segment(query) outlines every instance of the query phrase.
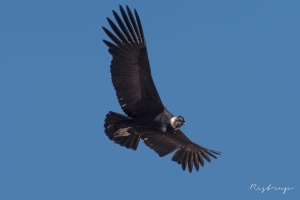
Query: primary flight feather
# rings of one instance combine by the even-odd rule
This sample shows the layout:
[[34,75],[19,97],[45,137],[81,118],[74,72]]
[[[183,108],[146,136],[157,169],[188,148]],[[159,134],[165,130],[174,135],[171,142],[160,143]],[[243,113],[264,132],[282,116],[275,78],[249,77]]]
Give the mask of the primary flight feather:
[[127,14],[121,5],[120,10],[122,18],[113,10],[113,14],[118,25],[118,27],[111,19],[107,18],[109,24],[114,33],[103,27],[104,31],[113,42],[103,40],[108,47],[108,51],[113,56],[110,67],[112,82],[115,89],[117,97],[122,109],[127,116],[110,111],[106,116],[104,127],[105,127],[105,132],[109,139],[122,146],[135,150],[137,149],[140,139],[144,140],[145,144],[152,149],[162,157],[176,151],[171,159],[181,165],[184,171],[187,165],[189,172],[192,172],[193,166],[199,171],[199,165],[204,166],[204,160],[211,162],[210,157],[217,159],[216,155],[220,155],[220,152],[208,149],[195,143],[185,136],[185,135],[179,128],[186,123],[182,116],[175,117],[163,104],[157,91],[151,75],[151,71],[148,57],[145,38],[139,16],[135,9],[133,14],[127,5],[126,8]]

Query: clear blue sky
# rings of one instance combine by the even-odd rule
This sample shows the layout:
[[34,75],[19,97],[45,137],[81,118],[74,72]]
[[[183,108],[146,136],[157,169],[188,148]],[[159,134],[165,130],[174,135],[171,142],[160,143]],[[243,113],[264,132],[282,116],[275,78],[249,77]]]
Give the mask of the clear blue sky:
[[[300,196],[299,174],[300,94],[300,1],[224,1],[210,0],[184,1],[114,1],[54,1],[1,1],[0,6],[0,199],[6,200],[101,199],[200,199],[295,199]],[[181,166],[171,160],[171,155],[161,158],[141,142],[137,151],[128,150],[113,143],[104,134],[103,122],[108,110],[122,113],[111,82],[109,68],[111,57],[101,39],[108,39],[100,26],[109,27],[105,17],[113,18],[112,10],[119,12],[119,3],[137,9],[143,24],[154,81],[164,103],[174,114],[184,116],[187,124],[182,130],[193,140],[206,147],[221,151],[222,155],[196,172],[181,171]],[[283,195],[281,191],[267,191],[263,193],[249,189],[252,182],[261,188],[270,185],[278,187],[296,187]]]

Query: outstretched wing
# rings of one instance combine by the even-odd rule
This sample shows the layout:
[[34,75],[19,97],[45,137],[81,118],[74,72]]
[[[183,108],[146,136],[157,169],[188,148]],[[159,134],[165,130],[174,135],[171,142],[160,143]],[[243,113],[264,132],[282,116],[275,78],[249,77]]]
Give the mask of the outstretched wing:
[[189,172],[192,172],[193,164],[198,172],[199,168],[199,164],[204,167],[204,159],[209,162],[211,161],[210,157],[217,159],[216,155],[220,155],[220,152],[208,149],[197,144],[188,139],[180,129],[173,132],[168,132],[165,134],[158,134],[160,133],[154,134],[152,133],[143,135],[142,138],[145,144],[152,149],[162,157],[167,155],[171,153],[176,150],[177,150],[173,157],[172,156],[172,161],[174,161],[181,165],[183,170],[185,170],[187,165],[188,165]]
[[116,91],[117,97],[123,111],[129,116],[138,115],[143,113],[150,112],[155,108],[164,108],[153,81],[149,62],[147,52],[146,44],[141,23],[137,11],[134,9],[134,16],[128,6],[126,6],[127,10],[127,15],[121,5],[120,9],[123,21],[115,11],[112,12],[119,26],[119,28],[108,17],[107,19],[115,35],[106,28],[102,27],[105,32],[108,36],[115,44],[105,40],[102,41],[109,47],[109,52],[113,58],[110,65],[111,70],[112,82]]

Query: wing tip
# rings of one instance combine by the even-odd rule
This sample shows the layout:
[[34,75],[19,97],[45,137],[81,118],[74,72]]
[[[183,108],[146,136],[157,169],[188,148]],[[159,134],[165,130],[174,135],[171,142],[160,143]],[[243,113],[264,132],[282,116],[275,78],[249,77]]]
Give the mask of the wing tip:
[[180,148],[182,149],[177,150],[173,157],[172,156],[172,161],[176,162],[181,165],[183,171],[185,171],[188,166],[188,172],[192,173],[193,169],[193,168],[198,172],[200,168],[200,165],[201,165],[202,168],[205,164],[204,159],[208,162],[210,163],[211,161],[210,157],[217,159],[217,158],[213,153],[218,154],[216,155],[221,155],[221,152],[213,150],[209,150],[195,151],[191,151],[185,148]]

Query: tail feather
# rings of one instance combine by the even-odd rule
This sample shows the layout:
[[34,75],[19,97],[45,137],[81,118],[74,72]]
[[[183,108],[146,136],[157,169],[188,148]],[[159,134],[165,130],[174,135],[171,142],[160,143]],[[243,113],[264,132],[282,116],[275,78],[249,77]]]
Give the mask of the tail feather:
[[105,127],[105,132],[109,139],[120,145],[130,149],[136,150],[138,146],[140,139],[140,135],[136,133],[134,129],[131,127],[122,127],[116,126],[116,124],[125,120],[129,120],[132,119],[128,117],[114,112],[110,111],[106,116],[104,127]]

